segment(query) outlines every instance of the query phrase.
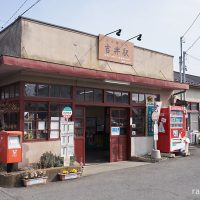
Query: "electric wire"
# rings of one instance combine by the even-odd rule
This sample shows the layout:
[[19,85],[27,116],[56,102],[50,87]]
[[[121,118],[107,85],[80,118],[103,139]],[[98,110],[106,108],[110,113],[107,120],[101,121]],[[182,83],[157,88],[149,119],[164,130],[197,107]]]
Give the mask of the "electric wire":
[[2,26],[1,29],[3,29],[6,24],[18,13],[21,8],[25,5],[27,1],[28,1],[30,0],[25,0],[21,5],[14,13],[10,18],[6,21],[5,22]]
[[186,51],[187,52],[197,43],[200,38],[200,36],[198,36],[198,37],[192,44]]
[[182,37],[184,37],[188,32],[197,20],[200,15],[200,11],[197,16],[189,27],[183,35]]
[[21,16],[22,16],[32,8],[42,0],[39,0],[37,1],[31,6],[20,15]]

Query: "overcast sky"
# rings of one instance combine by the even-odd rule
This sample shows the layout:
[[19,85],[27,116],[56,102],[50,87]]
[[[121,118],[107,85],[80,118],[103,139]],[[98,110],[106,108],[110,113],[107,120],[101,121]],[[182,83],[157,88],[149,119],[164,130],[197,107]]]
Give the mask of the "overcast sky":
[[[63,26],[90,33],[95,35],[108,33],[119,28],[122,28],[122,34],[119,38],[126,40],[142,32],[143,36],[142,41],[132,40],[135,45],[172,55],[174,56],[174,70],[179,71],[178,57],[180,56],[180,38],[187,30],[198,15],[200,11],[200,0],[73,0],[69,1],[65,0],[42,0],[23,16],[46,22]],[[198,40],[200,33],[200,15],[195,23],[185,35],[184,39],[183,50],[187,51],[186,64],[188,68],[187,73],[200,76],[200,39]],[[9,22],[5,24],[9,19],[20,7],[26,0],[0,0],[1,9],[0,16],[0,26],[6,26],[14,20],[37,0],[27,0],[25,4]],[[190,46],[197,40],[193,47]]]

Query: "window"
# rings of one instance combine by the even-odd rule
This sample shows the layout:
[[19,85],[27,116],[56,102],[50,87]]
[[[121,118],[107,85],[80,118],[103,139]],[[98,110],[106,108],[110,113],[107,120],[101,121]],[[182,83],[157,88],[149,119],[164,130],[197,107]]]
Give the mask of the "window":
[[139,98],[138,103],[146,103],[145,98],[145,94],[139,94]]
[[132,108],[132,135],[140,136],[144,136],[145,135],[146,113],[146,107],[136,107]]
[[75,110],[75,125],[74,123],[75,129],[75,137],[82,137],[84,134],[84,120],[85,116],[84,112],[84,108],[80,107],[77,107]]
[[[132,93],[132,105],[133,103],[132,112],[132,135],[135,136],[145,136],[145,134],[147,131],[149,136],[150,135],[152,131],[151,115],[153,111],[154,110],[149,110],[148,103],[152,104],[153,103],[160,100],[160,95],[152,94],[136,93]],[[146,131],[146,127],[147,125],[147,129]]]
[[190,126],[191,130],[197,130],[198,132],[199,128],[199,114],[197,113],[190,113]]
[[190,131],[188,130],[193,131],[199,131],[199,103],[192,102],[188,102],[187,110],[188,112],[188,118],[186,119],[187,121],[187,130]]
[[40,84],[30,83],[26,83],[25,86],[25,96],[31,96],[48,97],[55,97],[66,98],[70,99],[72,95],[71,94],[71,90],[72,92],[71,86],[63,85],[56,85]]
[[84,88],[77,88],[76,91],[76,100],[79,101],[84,101]]
[[36,84],[32,84],[26,83],[25,86],[25,96],[36,96],[37,92],[37,85]]
[[76,90],[76,101],[81,102],[85,101],[86,102],[103,102],[103,90],[99,89],[87,88],[77,87]]
[[38,139],[36,140],[53,139],[58,139],[60,136],[60,122],[62,115],[62,110],[66,107],[70,106],[71,108],[71,104],[63,104],[38,102],[34,103],[32,102],[27,102],[25,103],[24,122],[24,139],[27,140],[33,140]]
[[47,130],[48,126],[47,121],[48,123],[48,104],[46,103],[33,103],[29,102],[31,103],[25,103],[24,122],[24,138],[25,140],[36,139],[47,139],[48,135],[48,131]]
[[191,106],[191,110],[198,110],[198,103],[192,103],[190,104]]
[[138,103],[139,102],[138,97],[139,95],[136,93],[132,93],[132,102],[134,103]]
[[94,92],[93,89],[85,89],[85,101],[93,101]]
[[113,103],[114,101],[114,92],[112,91],[106,91],[106,102]]
[[60,86],[56,85],[51,85],[49,86],[50,90],[50,97],[60,97]]
[[49,119],[50,123],[50,139],[56,139],[60,137],[60,120],[62,109],[61,105],[53,103],[51,103],[50,106],[50,121]]
[[128,92],[122,92],[122,103],[127,103],[128,105],[129,100],[129,96]]
[[11,102],[12,101],[7,101],[5,102],[1,102],[0,105],[0,110],[4,111],[0,113],[0,129],[9,130],[19,130],[19,102],[15,101]]
[[152,102],[156,101],[160,101],[160,95],[150,94],[134,93],[132,93],[132,103],[135,104],[146,104],[146,101],[152,101]]
[[94,102],[102,102],[103,98],[103,91],[99,89],[94,89]]
[[39,96],[48,97],[49,95],[49,89],[48,85],[42,84],[38,84],[38,91],[37,96]]
[[127,127],[128,129],[127,110],[123,109],[115,109],[111,111],[111,126],[114,127],[120,127],[120,135],[127,135],[128,133],[128,131]]
[[59,97],[66,98],[70,99],[71,97],[71,86],[69,86],[63,85],[65,86],[61,86],[61,96]]
[[14,84],[10,85],[3,87],[0,88],[1,95],[0,96],[1,99],[9,99],[19,97],[19,84]]
[[19,117],[19,112],[7,112],[9,113],[5,113],[4,116],[5,130],[12,131],[14,131],[19,130],[19,119],[18,121]]
[[120,103],[128,104],[129,102],[129,93],[127,92],[116,91],[106,90],[105,92],[106,98],[106,102],[109,103],[113,103],[122,104]]

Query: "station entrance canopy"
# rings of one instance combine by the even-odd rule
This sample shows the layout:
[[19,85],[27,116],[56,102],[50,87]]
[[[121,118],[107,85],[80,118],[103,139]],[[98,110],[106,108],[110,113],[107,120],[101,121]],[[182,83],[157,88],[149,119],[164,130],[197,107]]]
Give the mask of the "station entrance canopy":
[[162,89],[162,88],[176,90],[185,90],[189,89],[189,85],[175,82],[171,81],[164,80],[152,78],[126,74],[112,72],[108,72],[97,70],[78,67],[53,63],[42,61],[22,58],[9,56],[0,56],[0,78],[2,78],[21,71],[28,71],[58,75],[64,75],[76,78],[93,79],[100,81],[105,82],[105,80],[109,80],[122,82],[129,83],[129,85],[138,85],[145,86],[154,87]]

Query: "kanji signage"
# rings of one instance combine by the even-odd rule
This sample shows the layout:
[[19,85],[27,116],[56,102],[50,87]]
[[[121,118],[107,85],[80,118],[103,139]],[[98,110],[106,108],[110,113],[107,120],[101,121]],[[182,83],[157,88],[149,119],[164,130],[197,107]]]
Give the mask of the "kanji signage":
[[99,35],[99,59],[102,60],[110,61],[114,62],[121,63],[129,65],[133,65],[133,43],[124,41],[125,40],[121,40],[106,36],[102,35]]

